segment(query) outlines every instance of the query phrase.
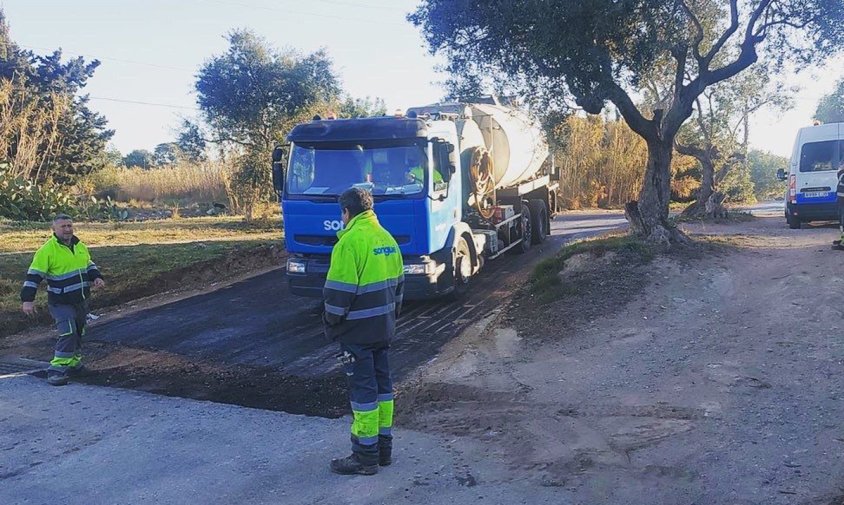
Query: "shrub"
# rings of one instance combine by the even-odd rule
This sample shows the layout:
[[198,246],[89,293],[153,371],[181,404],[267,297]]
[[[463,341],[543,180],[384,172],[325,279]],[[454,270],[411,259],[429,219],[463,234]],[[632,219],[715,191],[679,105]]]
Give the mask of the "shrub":
[[26,220],[45,221],[51,219],[54,214],[61,212],[72,212],[74,208],[72,197],[54,185],[37,185],[32,181],[13,176],[8,170],[8,165],[0,162],[0,217],[16,220]]

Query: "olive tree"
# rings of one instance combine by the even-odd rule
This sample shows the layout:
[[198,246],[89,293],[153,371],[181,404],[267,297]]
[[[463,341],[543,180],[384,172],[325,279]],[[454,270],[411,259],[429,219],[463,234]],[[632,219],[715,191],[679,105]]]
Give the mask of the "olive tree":
[[[774,72],[790,60],[806,64],[839,51],[844,41],[844,1],[831,0],[593,0],[586,2],[572,0],[425,0],[408,19],[421,29],[431,52],[444,55],[453,74],[486,72],[498,76],[527,95],[563,96],[569,93],[583,110],[596,115],[610,102],[648,146],[648,159],[638,200],[626,205],[632,232],[657,242],[682,241],[686,238],[669,224],[670,170],[675,138],[684,122],[692,115],[694,104],[707,88],[736,76],[761,59]],[[645,79],[660,75],[671,83],[667,99],[648,110],[636,104]]]

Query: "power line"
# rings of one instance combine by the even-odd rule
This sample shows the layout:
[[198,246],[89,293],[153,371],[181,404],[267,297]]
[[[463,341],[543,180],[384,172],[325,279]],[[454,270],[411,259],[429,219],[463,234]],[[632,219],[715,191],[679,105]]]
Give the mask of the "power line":
[[403,24],[392,22],[386,22],[378,20],[363,18],[324,14],[286,9],[254,5],[237,2],[217,0],[204,0],[205,2],[214,3],[225,5],[244,7],[255,9],[264,10],[289,14],[296,14],[315,17],[337,19],[347,21],[352,21],[370,23],[376,23],[380,25],[405,26]]
[[106,97],[89,96],[90,99],[95,100],[100,100],[113,102],[124,103],[139,105],[153,106],[177,109],[182,109],[187,110],[198,111],[199,109],[195,107],[181,106],[177,105],[133,100],[122,99]]
[[311,0],[314,1],[331,4],[359,7],[389,11],[396,12],[400,11],[404,11],[404,9],[380,5],[376,5],[357,3],[338,0]]
[[[157,68],[190,72],[194,72],[195,70],[181,67],[177,67],[152,63],[143,62],[109,57],[97,56],[58,49],[61,51],[70,55],[77,56],[82,56],[87,58],[105,61],[110,61],[122,63],[147,66]],[[32,46],[23,45],[19,46],[30,50],[52,52],[56,49],[52,49]]]

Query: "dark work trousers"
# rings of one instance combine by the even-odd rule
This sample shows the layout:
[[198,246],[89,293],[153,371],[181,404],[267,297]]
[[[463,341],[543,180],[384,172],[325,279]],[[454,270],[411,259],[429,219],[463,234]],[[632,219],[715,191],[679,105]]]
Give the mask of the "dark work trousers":
[[82,353],[82,338],[85,332],[87,309],[87,304],[82,303],[72,305],[56,304],[49,304],[48,308],[55,321],[58,335],[53,358],[47,372],[62,373],[67,373],[69,369],[81,367]]
[[344,368],[347,375],[349,393],[353,415],[353,421],[351,429],[352,450],[361,463],[367,465],[374,465],[378,463],[379,450],[391,450],[392,444],[393,399],[392,384],[388,360],[388,344],[361,345],[345,344],[340,343],[340,347],[344,357]]

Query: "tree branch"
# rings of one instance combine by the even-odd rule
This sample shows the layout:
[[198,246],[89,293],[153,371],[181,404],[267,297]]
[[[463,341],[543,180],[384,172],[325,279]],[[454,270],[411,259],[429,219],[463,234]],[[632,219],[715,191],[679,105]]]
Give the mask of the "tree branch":
[[703,57],[700,52],[700,46],[704,39],[704,31],[700,21],[687,4],[685,0],[680,0],[680,5],[690,18],[697,32],[693,44],[693,53],[695,58],[702,67],[704,64]]
[[[704,60],[701,64],[701,73],[709,70],[709,66],[714,58],[732,36],[739,29],[739,20],[737,0],[730,0],[730,4],[731,18],[730,25],[727,29],[716,42],[704,58]],[[762,4],[771,1],[769,0],[763,0]]]

